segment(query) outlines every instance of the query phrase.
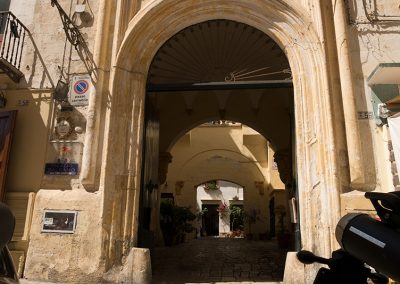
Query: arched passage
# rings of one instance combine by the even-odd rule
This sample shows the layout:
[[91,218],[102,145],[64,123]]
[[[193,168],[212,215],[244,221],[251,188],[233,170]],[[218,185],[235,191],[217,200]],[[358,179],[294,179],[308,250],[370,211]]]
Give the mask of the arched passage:
[[[340,190],[339,186],[333,128],[333,118],[331,110],[330,91],[323,48],[310,23],[300,7],[293,3],[288,4],[284,1],[230,1],[226,0],[217,2],[210,0],[196,2],[183,0],[152,1],[134,17],[130,24],[120,50],[113,73],[111,106],[107,114],[109,138],[106,153],[105,177],[102,183],[105,189],[105,210],[112,209],[118,211],[120,205],[119,187],[126,183],[137,189],[139,184],[141,154],[145,88],[149,67],[156,52],[168,39],[181,30],[193,24],[214,19],[225,19],[232,20],[250,25],[267,34],[284,50],[288,58],[293,75],[296,133],[296,154],[298,169],[299,200],[302,237],[302,246],[326,256],[334,243],[333,229],[339,217],[338,195]],[[105,227],[111,227],[109,244],[113,244],[115,239],[135,240],[137,224],[126,219],[132,216],[122,217],[112,222],[110,218],[104,218]],[[128,196],[127,212],[137,212],[137,192]],[[110,259],[117,257],[116,251],[109,246]]]
[[[272,155],[266,153],[268,145],[267,141],[253,130],[238,123],[225,123],[218,126],[208,123],[195,128],[178,140],[175,146],[171,148],[172,159],[165,184],[161,186],[161,195],[173,196],[176,205],[190,208],[198,214],[195,232],[186,236],[187,243],[178,245],[171,247],[170,254],[164,253],[163,258],[172,258],[183,244],[190,251],[209,242],[209,236],[219,236],[213,240],[224,245],[226,240],[233,238],[238,246],[235,250],[240,250],[244,248],[243,238],[254,240],[254,246],[270,243],[271,247],[263,249],[272,254],[285,254],[284,250],[277,250],[277,236],[273,235],[271,226],[275,227],[279,222],[272,223],[279,218],[271,213],[270,200],[278,195],[283,197],[285,193],[283,183],[276,184],[275,181],[279,178],[276,170],[271,169]],[[155,279],[162,279],[167,276],[162,274],[163,261],[159,260],[159,254],[155,253],[155,259],[156,265],[154,275]],[[274,279],[266,275],[258,277],[260,281],[277,280],[282,280],[282,272],[279,272]],[[264,263],[263,267],[282,267],[282,262],[274,258],[270,263]],[[236,271],[236,281],[248,281],[250,276],[241,275]],[[247,143],[241,139],[251,132],[252,143]],[[228,180],[242,185],[238,187],[227,184],[221,180]],[[231,266],[240,266],[240,259],[231,260]],[[222,256],[230,253],[221,251],[221,257],[222,264],[227,260]],[[230,223],[234,219],[238,220],[239,227],[235,227]],[[272,209],[274,213],[280,203],[276,202]],[[194,259],[190,261],[185,259],[185,264],[196,263]],[[282,226],[275,230],[281,234],[284,230]],[[197,280],[209,281],[205,275]],[[288,223],[283,219],[285,228],[290,228]],[[256,261],[257,257],[253,254],[251,262]],[[205,181],[213,181],[206,188]],[[164,251],[159,246],[155,252]],[[186,276],[185,281],[190,282],[190,277]],[[253,275],[260,272],[253,271]],[[247,258],[242,254],[242,259]]]

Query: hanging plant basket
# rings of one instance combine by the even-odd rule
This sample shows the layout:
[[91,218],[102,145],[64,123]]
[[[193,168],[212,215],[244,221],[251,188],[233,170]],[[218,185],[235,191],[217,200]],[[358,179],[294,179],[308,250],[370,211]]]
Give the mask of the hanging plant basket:
[[211,181],[206,183],[205,183],[203,187],[206,190],[218,190],[219,188],[218,183],[217,185],[217,181]]

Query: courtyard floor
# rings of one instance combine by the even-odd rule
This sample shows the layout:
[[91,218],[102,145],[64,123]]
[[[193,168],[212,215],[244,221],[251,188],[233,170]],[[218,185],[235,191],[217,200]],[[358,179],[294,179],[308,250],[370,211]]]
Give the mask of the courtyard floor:
[[286,255],[286,251],[278,248],[275,241],[256,241],[237,238],[220,238],[206,237],[208,238],[195,239],[176,246],[156,248],[152,259],[153,273],[153,284],[160,284],[208,283],[242,283],[276,283],[282,280]]

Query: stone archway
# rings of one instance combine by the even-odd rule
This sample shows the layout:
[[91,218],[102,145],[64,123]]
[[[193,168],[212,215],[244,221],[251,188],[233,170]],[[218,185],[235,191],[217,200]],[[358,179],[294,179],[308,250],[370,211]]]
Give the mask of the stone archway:
[[[244,0],[203,1],[195,2],[187,0],[152,1],[138,13],[131,21],[121,46],[112,76],[112,92],[111,106],[108,110],[106,131],[108,135],[102,184],[107,189],[104,193],[104,210],[118,211],[118,207],[127,213],[111,220],[111,216],[103,219],[104,227],[111,229],[107,239],[110,263],[119,258],[120,252],[113,244],[118,241],[123,245],[122,252],[129,248],[129,244],[135,244],[137,231],[136,218],[138,203],[140,172],[145,89],[147,73],[153,57],[162,44],[177,32],[192,24],[215,19],[226,19],[244,23],[263,31],[276,41],[287,55],[293,75],[295,104],[296,144],[299,199],[302,238],[302,246],[319,254],[327,255],[335,244],[333,230],[339,217],[339,187],[332,115],[330,95],[330,87],[323,46],[299,5],[278,1],[269,1],[255,0],[250,3]],[[128,195],[123,195],[120,187],[132,189]],[[119,202],[127,197],[125,202]]]

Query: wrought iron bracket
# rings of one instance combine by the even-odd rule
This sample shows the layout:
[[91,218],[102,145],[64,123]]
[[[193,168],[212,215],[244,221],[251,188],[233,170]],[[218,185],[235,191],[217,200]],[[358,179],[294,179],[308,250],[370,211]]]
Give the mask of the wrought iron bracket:
[[79,30],[60,5],[57,0],[51,0],[51,4],[54,8],[54,5],[58,10],[63,24],[63,28],[66,34],[66,36],[69,42],[77,49],[79,45],[85,45],[85,41],[82,35]]

